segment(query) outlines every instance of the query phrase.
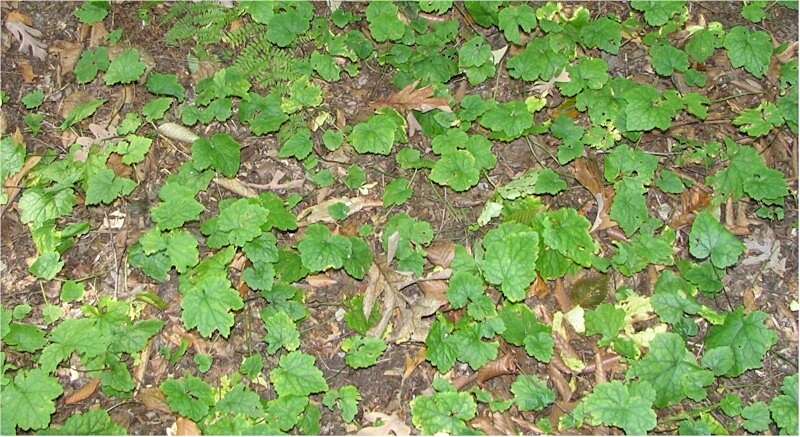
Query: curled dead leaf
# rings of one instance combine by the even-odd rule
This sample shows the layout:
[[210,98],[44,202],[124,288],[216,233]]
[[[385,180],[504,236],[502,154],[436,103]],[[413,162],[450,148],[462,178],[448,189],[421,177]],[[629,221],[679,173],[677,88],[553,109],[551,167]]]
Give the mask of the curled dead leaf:
[[136,400],[140,402],[149,410],[158,411],[169,414],[172,412],[162,392],[158,388],[148,387],[147,388],[141,389],[136,396]]
[[176,422],[176,431],[175,435],[194,436],[198,436],[202,434],[198,426],[194,422],[189,419],[179,417]]
[[681,194],[680,205],[675,211],[669,225],[673,229],[678,230],[692,223],[696,212],[708,206],[711,200],[710,194],[698,185],[693,186],[693,187]]
[[378,109],[385,107],[390,107],[402,112],[413,110],[417,110],[422,112],[426,112],[437,109],[447,112],[452,112],[447,99],[442,97],[434,97],[434,91],[432,87],[428,86],[418,89],[415,88],[419,81],[415,81],[387,98],[383,100],[378,100],[370,104],[371,108]]
[[456,245],[452,242],[443,240],[436,240],[426,249],[426,255],[428,259],[432,264],[446,268],[450,266],[454,257]]
[[101,382],[101,379],[92,379],[81,387],[81,388],[73,392],[65,398],[64,403],[68,405],[73,404],[79,403],[93,395],[97,390]]

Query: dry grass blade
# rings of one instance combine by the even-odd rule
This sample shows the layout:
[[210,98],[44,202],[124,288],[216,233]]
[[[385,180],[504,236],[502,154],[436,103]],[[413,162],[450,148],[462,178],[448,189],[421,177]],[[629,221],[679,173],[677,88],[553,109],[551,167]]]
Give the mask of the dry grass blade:
[[417,80],[415,82],[407,86],[383,100],[378,100],[369,105],[376,109],[384,107],[391,107],[401,112],[405,112],[411,110],[417,110],[423,112],[427,112],[435,109],[439,109],[446,112],[452,112],[447,99],[433,96],[434,90],[430,85],[416,90]]

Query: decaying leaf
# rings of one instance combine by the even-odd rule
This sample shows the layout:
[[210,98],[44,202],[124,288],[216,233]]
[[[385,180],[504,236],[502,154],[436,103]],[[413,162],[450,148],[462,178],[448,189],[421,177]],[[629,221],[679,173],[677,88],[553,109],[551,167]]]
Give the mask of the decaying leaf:
[[144,405],[147,409],[161,412],[169,414],[172,412],[162,392],[157,388],[153,387],[151,388],[145,388],[139,391],[135,398]]
[[449,267],[455,255],[455,249],[456,245],[452,242],[443,240],[438,240],[433,242],[430,246],[426,248],[426,255],[428,259],[432,264],[445,268]]
[[391,415],[379,412],[365,412],[363,415],[364,421],[368,423],[380,423],[380,425],[365,427],[358,431],[357,435],[368,436],[384,436],[388,435],[403,436],[410,436],[411,428],[393,412]]
[[370,106],[376,109],[384,107],[391,107],[401,112],[412,110],[417,110],[423,112],[427,112],[435,109],[439,109],[446,112],[453,112],[446,98],[433,96],[434,90],[430,85],[416,90],[417,81],[416,81],[393,94],[386,99],[373,102]]
[[341,203],[345,204],[348,208],[348,216],[352,215],[364,209],[378,207],[384,205],[381,199],[373,199],[361,197],[354,197],[352,198],[342,197],[340,198],[332,198],[305,209],[298,214],[299,226],[306,226],[310,224],[321,222],[330,223],[336,222],[336,220],[330,216],[329,207],[334,204]]
[[101,379],[92,379],[84,385],[79,389],[75,391],[71,394],[65,398],[64,403],[68,405],[73,404],[79,403],[93,395],[97,390],[101,382]]
[[678,230],[692,223],[696,212],[708,206],[711,200],[711,195],[700,186],[696,185],[681,194],[680,205],[675,211],[669,225],[674,229]]
[[198,436],[202,434],[198,426],[194,422],[187,418],[179,417],[176,421],[175,425],[176,429],[175,435],[179,435]]
[[18,67],[20,74],[22,78],[25,83],[32,83],[36,80],[37,76],[34,72],[32,65],[28,61],[24,59],[20,59],[18,62]]
[[183,143],[190,144],[199,138],[193,131],[180,124],[170,122],[166,122],[157,127],[157,131],[161,134],[170,139],[178,141]]
[[575,161],[573,168],[573,173],[575,177],[594,197],[597,204],[597,212],[592,226],[590,232],[608,229],[618,225],[610,219],[609,212],[612,204],[613,194],[611,187],[606,187],[602,181],[602,174],[596,160],[585,158],[581,158]]
[[18,11],[12,11],[7,15],[5,25],[6,28],[20,44],[18,50],[22,54],[29,54],[43,61],[47,54],[47,44],[37,39],[42,37],[42,32],[32,27],[32,23],[30,17]]
[[78,61],[82,50],[81,44],[74,42],[63,40],[57,40],[51,45],[49,50],[57,55],[59,58],[60,73],[63,75],[72,72]]

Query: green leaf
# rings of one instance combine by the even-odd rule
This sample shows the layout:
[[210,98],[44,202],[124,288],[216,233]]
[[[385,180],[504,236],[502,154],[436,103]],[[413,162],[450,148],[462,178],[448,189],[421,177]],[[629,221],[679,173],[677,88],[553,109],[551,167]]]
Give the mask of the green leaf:
[[718,268],[722,269],[736,264],[740,256],[745,250],[744,244],[739,240],[708,212],[704,211],[696,215],[689,237],[689,245],[690,253],[695,257],[699,259],[704,259],[709,257],[713,265]]
[[148,123],[152,123],[158,120],[162,119],[173,103],[173,98],[169,97],[163,97],[161,98],[157,98],[150,101],[142,107],[142,113]]
[[4,423],[4,426],[10,426],[12,430],[16,427],[23,431],[45,428],[50,422],[50,417],[55,411],[55,404],[53,400],[59,397],[64,392],[57,378],[49,376],[43,369],[19,370],[12,380],[8,379],[9,383],[3,386],[3,390],[0,394],[4,407],[4,422],[9,421],[8,425]]
[[536,262],[538,255],[539,236],[536,232],[519,230],[507,225],[502,226],[489,232],[483,240],[485,254],[481,264],[484,277],[490,284],[499,285],[504,296],[512,302],[523,300],[527,295],[528,288],[536,278]]
[[244,304],[238,292],[231,287],[227,278],[211,277],[183,292],[181,304],[183,322],[187,329],[197,328],[203,337],[209,338],[214,331],[219,331],[223,337],[228,337],[230,330],[234,323],[234,317],[231,311],[243,308]]
[[533,125],[533,117],[524,102],[520,101],[513,101],[511,102],[496,104],[486,111],[479,119],[480,125],[490,130],[500,139],[506,141],[512,140],[518,138],[528,129]]
[[589,267],[600,248],[599,244],[589,234],[591,223],[573,208],[563,208],[547,215],[544,224],[543,238],[545,245],[557,251],[568,258],[585,267]]
[[282,9],[282,12],[274,14],[269,20],[267,24],[267,37],[269,41],[281,47],[289,46],[299,35],[305,33],[309,28],[310,22],[314,15],[314,9],[310,2],[304,1],[299,1],[282,4],[278,7]]
[[404,178],[396,178],[386,185],[383,197],[383,201],[384,207],[389,207],[395,205],[401,205],[411,198],[413,191],[410,187],[410,181]]
[[647,221],[650,218],[645,196],[647,191],[642,182],[641,178],[625,177],[615,184],[615,194],[612,206],[610,210],[610,215],[611,219],[618,223],[627,236],[631,236],[637,232]]
[[29,270],[35,277],[46,280],[52,280],[61,271],[64,266],[64,262],[61,259],[59,253],[54,251],[47,251],[40,254],[31,266]]
[[248,417],[255,418],[263,417],[264,411],[261,402],[260,396],[256,393],[246,388],[242,383],[238,383],[221,399],[216,404],[215,409],[220,412],[232,414],[242,414]]
[[142,121],[140,115],[135,112],[129,112],[118,126],[116,131],[117,135],[121,136],[131,134],[135,132],[142,125]]
[[346,259],[350,256],[352,248],[351,241],[346,237],[339,235],[333,235],[328,228],[324,225],[316,223],[307,227],[303,240],[297,246],[304,266],[312,272],[324,271],[330,268],[337,269],[342,268]]
[[[569,82],[556,82],[562,94],[566,96],[575,96],[583,90],[588,89],[599,90],[609,81],[608,66],[605,60],[601,58],[594,58],[586,57],[581,59],[575,64],[566,68],[570,78]],[[573,137],[573,141],[579,139]],[[564,117],[568,121],[569,117]]]
[[746,27],[740,26],[736,26],[727,33],[724,40],[724,46],[731,64],[735,68],[744,67],[744,69],[758,78],[762,78],[768,69],[773,52],[772,39],[768,33],[761,31],[749,31]]
[[674,47],[668,43],[658,43],[650,47],[649,52],[652,62],[653,67],[657,74],[664,76],[672,76],[673,72],[686,72],[689,67],[688,55],[683,51]]
[[405,25],[398,17],[399,11],[392,1],[371,1],[366,10],[366,16],[369,26],[370,32],[374,40],[379,43],[386,41],[395,41],[402,38],[406,29]]
[[656,182],[657,187],[666,193],[675,194],[679,194],[685,191],[686,189],[684,182],[676,173],[670,170],[663,170],[659,176],[658,180]]
[[[433,237],[433,231],[429,223],[422,221],[418,221],[403,213],[394,215],[390,218],[383,232],[382,241],[384,250],[388,252],[391,239],[398,238],[395,254],[397,265],[399,271],[413,272],[418,276],[422,275],[425,253],[422,247],[429,245]],[[393,236],[397,232],[397,237]]]
[[[594,425],[604,424],[621,428],[629,435],[643,435],[656,426],[656,415],[652,408],[653,400],[648,394],[646,390],[633,390],[633,386],[627,386],[618,381],[597,384],[592,392],[582,400],[582,405],[590,421]],[[651,388],[649,395],[653,393]]]
[[749,136],[757,138],[768,134],[773,128],[782,126],[785,121],[783,116],[775,105],[766,101],[755,108],[747,109],[737,116],[732,122],[736,126],[738,126],[740,131],[745,133]]
[[482,36],[476,36],[463,44],[458,52],[459,60],[459,69],[465,73],[471,85],[476,85],[483,82],[487,79],[495,74],[496,70],[493,60],[491,47]]
[[193,376],[187,376],[179,379],[169,379],[162,383],[160,387],[166,398],[168,404],[172,410],[197,422],[207,415],[210,407],[214,402],[214,394],[211,387],[201,379]]
[[626,124],[625,128],[629,131],[647,131],[657,128],[661,130],[668,130],[672,123],[672,119],[683,109],[683,104],[676,91],[672,90],[662,93],[649,86],[637,86],[625,93],[624,98],[627,103],[625,107]]
[[232,137],[226,133],[218,133],[209,138],[200,138],[195,141],[192,146],[192,156],[194,163],[196,169],[201,170],[211,168],[220,172],[225,176],[230,178],[235,177],[238,172],[240,164],[240,144]]
[[707,96],[697,93],[687,93],[683,98],[683,102],[686,106],[686,111],[701,120],[706,120],[708,113],[708,105],[711,103]]
[[[11,322],[8,332],[3,338],[4,343],[12,347],[19,352],[35,352],[43,348],[46,344],[45,335],[44,331],[33,325],[24,323]],[[23,317],[13,317],[18,320]]]
[[645,21],[651,26],[663,26],[674,15],[681,12],[687,2],[681,0],[677,1],[643,0],[631,0],[631,8],[644,12]]
[[341,345],[342,350],[346,352],[345,359],[348,366],[355,369],[366,368],[375,365],[380,357],[385,351],[387,347],[386,343],[382,339],[373,337],[363,337],[359,335],[355,335],[344,340]]
[[625,325],[625,311],[607,303],[602,303],[596,309],[585,312],[585,319],[586,335],[596,335],[598,334],[602,336],[598,343],[598,347],[604,347],[610,345]]
[[86,197],[85,201],[86,205],[107,204],[111,203],[118,198],[130,194],[137,185],[134,181],[126,178],[117,176],[112,169],[105,168],[90,176],[86,182],[87,184]]
[[41,105],[44,100],[44,94],[41,89],[37,89],[30,92],[23,96],[21,100],[26,109],[34,109]]
[[284,100],[281,106],[283,110],[290,114],[304,108],[319,106],[322,102],[323,98],[321,88],[311,81],[308,76],[303,76],[292,81],[289,87],[289,99]]
[[299,351],[293,351],[280,358],[279,367],[272,370],[270,374],[270,379],[279,397],[288,396],[307,396],[311,394],[327,391],[328,387],[321,371],[315,367],[315,358],[312,356]]
[[757,1],[753,1],[743,6],[741,11],[741,15],[748,20],[754,23],[758,23],[762,21],[766,18],[766,14],[764,8],[766,6],[766,2]]
[[622,33],[622,26],[618,21],[606,16],[602,16],[592,23],[584,25],[580,30],[579,35],[580,43],[589,48],[598,48],[614,55],[618,53],[621,45]]
[[655,236],[649,233],[640,233],[631,238],[627,243],[615,242],[618,247],[618,249],[611,261],[615,268],[622,274],[626,276],[631,276],[643,270],[650,264],[663,265],[671,265],[674,263],[673,252],[673,248],[675,240],[675,232],[667,228],[659,236]]
[[311,131],[307,128],[304,127],[299,129],[289,137],[280,150],[278,154],[279,158],[285,158],[294,157],[299,160],[303,160],[311,153],[313,146],[311,138]]
[[458,346],[454,338],[452,337],[453,325],[440,314],[433,323],[426,339],[426,357],[431,364],[441,373],[446,373],[452,368],[456,361],[458,354]]
[[555,49],[559,43],[555,42],[552,35],[531,39],[527,44],[524,50],[507,61],[507,67],[509,75],[513,78],[531,82],[539,80],[545,81],[549,81],[561,73],[568,63],[570,58],[566,53]]
[[331,410],[338,405],[340,409],[342,418],[347,423],[353,422],[358,410],[358,404],[361,399],[361,395],[357,388],[353,385],[346,385],[338,389],[328,391],[323,398],[323,404]]
[[152,94],[170,96],[174,97],[181,101],[185,100],[186,93],[185,89],[179,81],[176,74],[152,73],[148,76],[147,84],[147,88]]
[[69,280],[62,283],[60,294],[60,299],[64,302],[69,302],[81,300],[85,292],[85,288],[83,284],[72,280]]
[[733,394],[729,394],[724,397],[720,402],[720,408],[723,412],[725,414],[730,417],[735,417],[740,415],[743,407],[742,404],[742,399],[738,396]]
[[741,414],[744,419],[743,427],[749,432],[756,433],[769,430],[769,426],[771,422],[769,409],[764,402],[758,401],[744,408]]
[[110,7],[109,1],[102,1],[90,0],[88,1],[84,1],[80,8],[79,8],[74,11],[74,15],[84,24],[91,25],[102,22],[108,14]]
[[124,84],[131,83],[138,80],[141,75],[145,72],[146,66],[141,60],[138,50],[130,48],[125,50],[114,59],[111,62],[105,74],[104,79],[106,85]]
[[[390,154],[395,140],[395,134],[397,127],[393,118],[388,115],[378,114],[371,117],[368,121],[357,124],[349,136],[349,140],[358,153],[372,153],[386,155]],[[374,2],[370,5],[383,3]]]
[[109,68],[110,62],[108,55],[108,49],[105,47],[97,47],[84,50],[74,68],[75,77],[78,84],[84,84],[93,81],[100,71],[105,71]]
[[704,63],[714,54],[715,50],[723,45],[722,29],[710,29],[701,29],[694,33],[686,44],[684,48],[691,58],[697,62]]
[[268,345],[267,350],[268,354],[273,354],[282,348],[290,352],[296,350],[300,345],[300,335],[294,322],[288,315],[282,312],[276,312],[264,318],[264,321],[267,332],[265,339]]
[[63,130],[69,128],[94,114],[99,107],[103,105],[106,101],[105,99],[94,99],[79,104],[73,109],[69,113],[59,128]]
[[348,274],[354,278],[360,280],[364,278],[371,267],[373,262],[373,257],[371,248],[363,239],[356,237],[349,237],[351,244],[351,252],[345,261],[343,267]]
[[646,356],[638,361],[634,362],[627,374],[628,378],[636,378],[652,387],[656,391],[655,406],[660,408],[676,404],[686,398],[698,401],[705,399],[707,395],[705,387],[713,383],[715,378],[713,373],[701,368],[693,354],[687,350],[684,340],[676,333],[660,333],[650,342],[650,350]]
[[526,352],[531,356],[542,362],[549,362],[553,354],[554,343],[550,327],[540,322],[529,308],[524,304],[505,305],[499,312],[499,316],[503,321],[506,329],[500,334],[505,341],[516,346],[525,346]]
[[281,97],[276,93],[272,93],[265,97],[251,92],[240,103],[238,116],[241,122],[250,126],[252,133],[256,135],[263,135],[269,133],[278,131],[282,124],[288,120],[288,116],[281,107]]
[[432,435],[438,433],[445,433],[453,435],[470,435],[476,432],[466,424],[477,414],[477,406],[472,395],[466,392],[447,391],[436,393],[430,396],[418,396],[411,401],[412,424],[425,435]]
[[[452,340],[458,352],[458,360],[467,363],[472,369],[476,371],[491,361],[497,358],[497,354],[499,345],[498,341],[490,342],[481,341],[483,336],[481,324],[475,323],[462,323],[458,323],[457,330],[453,333]],[[494,333],[492,330],[492,337]]]
[[209,355],[202,354],[198,354],[194,356],[194,361],[197,366],[198,370],[202,373],[207,373],[210,369],[213,363],[213,358]]
[[333,56],[315,51],[310,58],[310,63],[312,67],[319,75],[322,79],[328,82],[334,82],[339,80],[341,68],[336,62]]
[[430,179],[438,184],[449,186],[455,191],[464,191],[472,187],[477,184],[480,178],[480,169],[476,166],[476,161],[472,154],[464,150],[456,150],[443,155],[441,159],[436,162],[430,174]]
[[127,430],[113,420],[105,409],[100,408],[90,410],[84,413],[76,413],[70,416],[62,426],[58,427],[52,427],[42,432],[37,432],[40,435],[127,435]]
[[514,395],[514,402],[521,411],[539,411],[552,404],[555,399],[555,392],[547,386],[546,382],[533,375],[520,375],[512,385],[511,390]]
[[782,386],[782,394],[773,398],[769,405],[770,412],[773,419],[779,428],[782,435],[793,435],[800,431],[798,427],[798,374],[785,377]]
[[527,32],[531,32],[537,26],[537,19],[534,9],[527,5],[523,4],[518,6],[509,6],[501,10],[498,14],[498,26],[503,32],[506,39],[510,42],[520,45],[521,41],[520,30]]
[[730,141],[726,141],[728,148],[728,156],[730,160],[727,168],[708,178],[708,182],[714,189],[716,195],[725,200],[730,197],[737,201],[746,194],[759,201],[769,204],[782,204],[784,196],[788,195],[788,187],[782,173],[766,166],[762,157],[754,148],[747,146],[740,146]]
[[352,190],[357,190],[366,183],[366,173],[363,168],[356,164],[352,164],[348,169],[346,177],[344,182],[347,187]]
[[146,137],[135,135],[128,135],[125,141],[121,141],[115,145],[112,149],[114,152],[123,156],[122,160],[123,164],[130,165],[143,161],[153,142],[153,140]]
[[221,204],[219,215],[203,224],[201,229],[203,233],[209,236],[207,243],[210,248],[219,248],[231,244],[240,247],[262,234],[262,226],[267,222],[268,210],[261,206],[257,199],[247,198],[243,198]]
[[776,334],[765,326],[764,322],[768,316],[764,313],[757,311],[746,315],[741,307],[731,312],[726,314],[725,321],[722,325],[712,326],[705,339],[706,355],[717,349],[727,349],[732,351],[734,362],[730,369],[724,374],[732,378],[739,375],[750,369],[761,368],[764,357],[769,349],[776,343],[778,338]]

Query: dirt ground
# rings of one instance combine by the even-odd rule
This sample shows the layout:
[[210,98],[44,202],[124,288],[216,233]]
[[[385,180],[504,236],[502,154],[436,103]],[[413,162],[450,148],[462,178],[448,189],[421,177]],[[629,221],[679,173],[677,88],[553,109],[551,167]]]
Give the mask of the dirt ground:
[[[88,278],[88,300],[108,295],[123,299],[151,289],[170,305],[163,313],[151,308],[148,315],[169,322],[152,346],[154,351],[170,344],[169,333],[182,332],[176,278],[158,285],[125,264],[127,250],[150,225],[147,210],[157,202],[157,193],[166,178],[187,159],[188,148],[158,140],[145,161],[132,176],[140,183],[133,193],[109,206],[76,209],[67,222],[88,221],[92,228],[64,257],[66,264],[58,278]],[[724,293],[706,304],[725,311],[747,303],[769,314],[768,325],[781,335],[777,345],[768,353],[763,367],[731,381],[722,379],[709,389],[709,404],[719,400],[722,383],[748,401],[769,400],[778,393],[784,377],[798,372],[798,313],[789,309],[798,297],[798,215],[796,197],[790,196],[785,209],[785,220],[768,222],[754,217],[755,204],[739,203],[751,221],[747,235],[740,236],[750,248],[765,240],[778,249],[785,264],[781,274],[767,267],[767,262],[742,263],[727,273]],[[407,362],[419,354],[422,345],[413,343],[392,345],[376,366],[355,371],[346,366],[339,345],[349,332],[341,316],[345,299],[363,292],[365,285],[341,273],[329,273],[330,286],[303,285],[311,316],[300,325],[303,351],[314,355],[331,388],[354,383],[362,392],[360,411],[400,411],[410,424],[409,401],[430,387],[436,370],[424,362],[406,381],[401,378]],[[403,206],[388,210],[365,210],[348,218],[343,227],[372,223],[379,230],[390,213],[403,211],[432,223],[436,239],[471,245],[482,235],[469,230],[494,188],[529,169],[543,164],[558,169],[551,152],[533,151],[523,139],[494,146],[499,164],[478,187],[460,195],[400,168],[392,158],[351,154],[344,166],[322,149],[323,166],[342,173],[353,162],[368,170],[368,182],[377,182],[376,193],[397,176],[413,178],[414,197]],[[40,111],[47,115],[42,135],[26,137],[29,155],[64,150],[64,140],[55,128],[65,98],[78,90],[114,102],[123,98],[110,88],[98,84],[82,86],[60,72],[59,59],[53,52],[43,61],[18,54],[17,43],[4,32],[2,44],[2,90],[10,99],[3,107],[6,133],[23,126],[20,98],[34,88],[44,89],[46,97]],[[35,307],[58,298],[61,281],[38,282],[27,270],[35,251],[28,228],[20,222],[18,211],[11,205],[2,216],[0,267],[3,305],[8,308],[24,302]],[[144,25],[138,14],[138,3],[115,3],[106,24],[109,29],[121,28],[128,42],[151,56],[158,72],[176,73],[184,84],[193,84],[186,62],[188,48],[167,46],[159,36],[168,31],[158,18],[167,12],[165,5],[152,8],[150,22]],[[725,99],[711,106],[709,120],[731,119],[739,110],[756,106],[760,99],[774,101],[778,91],[775,81],[755,82],[743,69],[732,69],[721,50],[705,64],[710,86],[704,90],[711,100]],[[247,301],[228,340],[216,336],[202,342],[216,361],[204,379],[212,383],[237,370],[242,358],[258,352],[266,359],[265,368],[275,367],[277,359],[267,354],[259,314],[264,304],[260,299]],[[758,148],[769,164],[788,174],[793,188],[797,181],[797,138],[784,128],[754,142],[727,124],[691,123],[679,118],[670,134],[689,139],[720,140],[726,136]],[[248,129],[232,121],[209,126],[207,133],[226,130],[243,143],[241,179],[256,183],[268,183],[270,175],[282,170],[288,180],[305,178],[301,163],[277,158],[278,143],[274,136],[253,137]],[[358,121],[368,103],[393,92],[387,67],[370,60],[358,76],[323,86],[329,110],[342,110],[349,125]],[[80,404],[59,405],[51,423],[61,423],[74,412],[99,404],[132,434],[164,434],[174,421],[173,415],[148,408],[137,399],[112,399],[99,393]],[[62,42],[80,41],[80,24],[72,13],[79,2],[3,2],[0,9],[4,17],[13,9],[28,14],[50,48]],[[656,76],[649,66],[645,49],[636,44],[625,44],[616,57],[603,53],[613,76],[623,76],[666,87],[675,86],[670,80]],[[451,91],[467,85],[468,93],[505,100],[524,98],[530,91],[521,81],[512,81],[502,67],[498,79],[470,88],[461,75],[450,82]],[[746,23],[740,14],[740,5],[732,2],[692,2],[689,11],[728,27]],[[761,26],[779,41],[798,41],[797,12],[775,5]],[[166,378],[195,368],[192,350],[174,366],[155,353],[143,386],[156,386]],[[591,196],[571,177],[568,190],[556,197],[545,196],[546,204],[574,207],[593,217]],[[299,189],[283,191],[304,194],[300,209],[348,192],[340,183],[318,192],[309,180]],[[640,147],[669,157],[675,141],[655,131],[643,136]],[[624,19],[632,12],[626,2],[582,3],[595,16],[614,12]],[[207,208],[200,222],[216,214],[216,202],[232,194],[213,184],[199,198]],[[353,433],[337,414],[323,408],[322,434]],[[500,350],[512,354],[522,372],[545,375],[548,369],[519,350]],[[616,275],[613,282],[649,294],[650,281],[644,272],[631,279]],[[677,207],[680,197],[649,193],[650,211]],[[596,350],[590,341],[576,337],[572,344],[583,360],[591,363]],[[486,388],[508,395],[514,376],[491,379]],[[84,377],[65,372],[60,376],[66,392],[84,385]],[[131,100],[125,104],[124,111],[141,109],[148,97],[140,85]],[[597,235],[605,253],[612,253],[614,237],[602,231]],[[100,230],[104,222],[115,216],[125,217],[122,228]],[[594,385],[593,374],[578,376],[577,393]],[[425,151],[430,140],[419,134],[411,139],[410,146]],[[536,302],[556,312],[558,305],[551,292]],[[114,105],[104,105],[94,119],[108,122]],[[698,166],[681,168],[701,180],[708,170]],[[558,141],[542,134],[537,142],[554,151]],[[688,229],[679,232],[677,247],[687,247]],[[22,74],[24,63],[30,63],[35,76],[31,81]],[[468,367],[457,364],[455,377],[471,373]],[[498,29],[480,29],[491,43]],[[625,372],[622,368],[610,368],[609,380]],[[533,424],[537,415],[524,412],[525,419]],[[324,4],[315,5],[319,13],[328,13]],[[346,4],[346,8],[363,9],[361,4]],[[199,223],[188,225],[199,236]],[[562,102],[555,98],[548,103],[554,108]],[[381,252],[379,241],[373,241],[373,250]],[[409,294],[420,293],[414,286],[404,291]],[[754,248],[744,258],[759,256]],[[742,87],[749,84],[759,93]]]

